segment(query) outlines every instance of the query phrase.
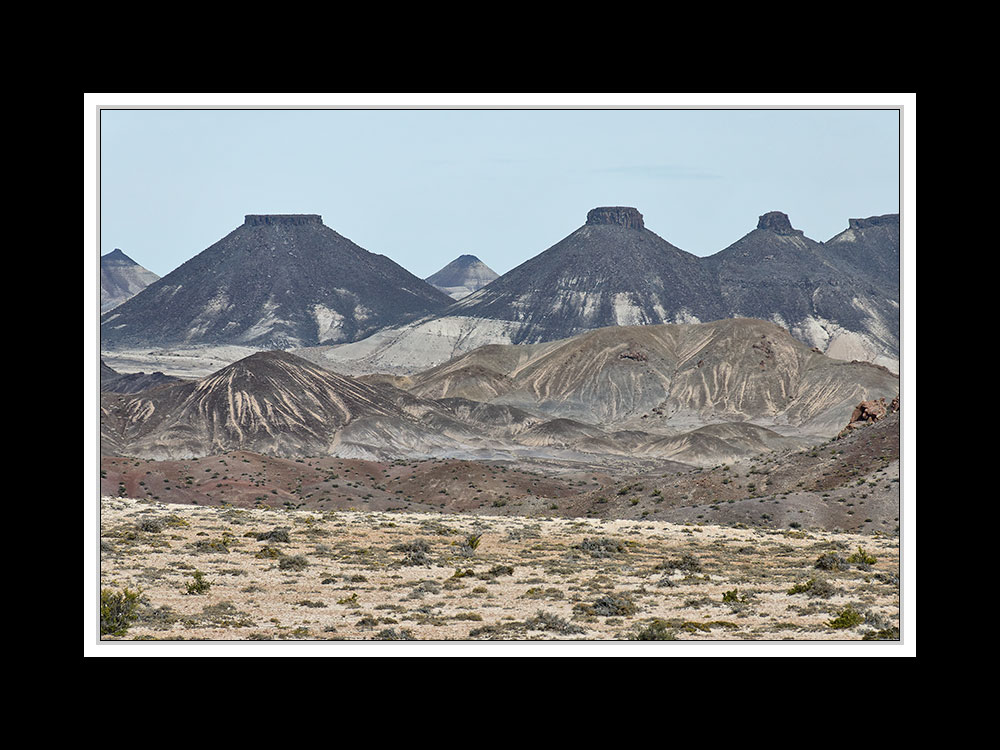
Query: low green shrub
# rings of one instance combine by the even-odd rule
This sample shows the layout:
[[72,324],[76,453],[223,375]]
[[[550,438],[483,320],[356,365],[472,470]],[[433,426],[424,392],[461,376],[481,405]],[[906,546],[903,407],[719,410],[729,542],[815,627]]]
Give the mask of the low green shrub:
[[674,630],[667,622],[661,619],[655,619],[636,633],[634,639],[641,641],[670,641],[677,640]]
[[100,603],[100,631],[101,635],[119,636],[125,634],[136,618],[141,596],[141,590],[133,591],[126,588],[120,591],[116,591],[109,589],[102,589]]
[[836,617],[828,623],[831,628],[838,629],[844,629],[854,627],[865,622],[865,617],[851,606],[849,605],[843,610]]
[[860,546],[859,546],[857,551],[847,558],[847,563],[863,566],[868,566],[873,565],[877,562],[877,558],[869,553]]
[[196,570],[191,574],[194,580],[186,585],[186,593],[189,595],[198,595],[206,593],[211,587],[211,582],[207,581],[204,577],[205,574],[200,570]]

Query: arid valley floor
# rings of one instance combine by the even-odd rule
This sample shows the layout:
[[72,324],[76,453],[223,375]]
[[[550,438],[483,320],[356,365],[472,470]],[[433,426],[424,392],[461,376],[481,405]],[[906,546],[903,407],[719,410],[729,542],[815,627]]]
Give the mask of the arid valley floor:
[[121,640],[422,640],[426,641],[559,640],[830,641],[899,638],[899,541],[895,536],[671,523],[646,520],[484,516],[374,511],[319,511],[177,505],[110,497],[102,499],[102,580],[106,587],[141,591],[137,619]]
[[446,460],[378,462],[334,458],[280,459],[241,451],[183,462],[102,457],[100,525],[102,589],[139,593],[129,629],[102,638],[121,641],[600,641],[900,641],[900,530],[899,413],[810,450],[761,456],[708,469],[653,473],[637,463],[615,472]]

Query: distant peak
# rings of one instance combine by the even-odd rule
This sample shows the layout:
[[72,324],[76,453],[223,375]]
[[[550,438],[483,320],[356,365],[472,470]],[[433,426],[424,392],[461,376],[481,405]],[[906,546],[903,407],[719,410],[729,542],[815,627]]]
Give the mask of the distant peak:
[[476,256],[469,254],[463,254],[457,257],[456,260],[465,263],[478,263],[482,261]]
[[101,257],[105,260],[126,261],[134,263],[134,261],[126,255],[123,251],[116,247],[113,251]]
[[780,235],[788,235],[801,233],[800,230],[795,230],[792,226],[788,217],[785,213],[778,211],[773,211],[764,214],[759,217],[757,229],[770,231]]
[[322,219],[321,215],[315,214],[261,214],[259,215],[249,214],[245,216],[245,225],[250,226],[275,225],[293,225],[322,224]]
[[586,225],[616,225],[631,229],[642,230],[644,226],[642,214],[635,207],[600,207],[590,210],[587,216]]
[[886,215],[875,216],[864,218],[853,218],[849,219],[849,229],[862,229],[876,226],[891,225],[899,226],[899,214],[888,214]]

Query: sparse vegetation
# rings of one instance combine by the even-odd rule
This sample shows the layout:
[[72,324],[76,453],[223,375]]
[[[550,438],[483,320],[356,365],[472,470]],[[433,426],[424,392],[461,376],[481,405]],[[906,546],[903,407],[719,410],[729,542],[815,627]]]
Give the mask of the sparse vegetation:
[[277,528],[264,532],[256,533],[255,538],[259,541],[268,541],[288,543],[290,540],[289,529],[285,528]]
[[580,634],[586,632],[584,628],[573,624],[565,619],[557,615],[547,612],[539,611],[525,621],[525,628],[530,631],[534,630],[552,632],[560,634]]
[[655,619],[648,624],[642,627],[634,636],[634,640],[645,641],[672,641],[677,640],[674,628],[669,625],[665,620],[659,619]]
[[836,617],[829,622],[830,627],[836,629],[841,629],[852,628],[865,622],[865,617],[854,609],[854,607],[849,605],[842,610]]
[[604,558],[622,554],[627,552],[627,547],[624,541],[606,537],[586,538],[574,547],[587,553],[594,558]]
[[796,584],[787,591],[788,595],[794,595],[803,593],[810,597],[828,598],[836,594],[838,590],[825,579],[811,578],[804,582]]
[[848,567],[847,561],[841,556],[831,552],[822,554],[815,562],[814,567],[822,570],[833,571],[846,570]]
[[638,610],[637,606],[627,594],[606,594],[590,604],[576,604],[573,609],[587,615],[594,615],[606,617],[618,617],[634,615]]
[[864,567],[868,567],[877,563],[877,558],[869,553],[862,547],[859,545],[857,551],[847,558],[848,563]]
[[299,554],[301,555],[284,556],[279,559],[278,567],[282,570],[299,571],[303,570],[310,565],[307,556]]
[[186,593],[189,595],[199,595],[207,593],[210,589],[212,584],[205,577],[204,571],[196,570],[191,575],[193,580],[186,585]]
[[[897,635],[898,577],[894,568],[898,547],[890,536],[838,539],[777,529],[722,529],[693,523],[680,527],[646,520],[620,521],[512,517],[468,518],[365,511],[311,511],[218,506],[181,509],[109,498],[102,512],[103,574],[108,591],[143,588],[143,598],[128,620],[127,634],[131,638],[176,640],[225,638],[263,640],[542,640],[546,639],[685,640],[789,639],[822,632],[828,639],[891,640]],[[859,548],[879,561],[878,573],[866,574],[845,558]],[[853,604],[824,610],[823,600],[846,595]],[[841,561],[821,577],[817,557]],[[223,542],[229,553],[205,553],[216,542]]]
[[108,589],[102,589],[100,599],[100,635],[117,636],[124,635],[136,619],[142,591],[134,591],[126,588],[119,591]]
[[898,627],[893,626],[866,633],[861,640],[869,641],[874,640],[889,640],[891,641],[900,640],[900,632]]
[[471,534],[466,536],[464,542],[459,548],[460,555],[468,556],[472,556],[479,547],[482,539],[482,534]]
[[429,556],[430,546],[426,540],[418,539],[403,544],[395,545],[393,551],[404,553],[403,564],[409,566],[422,566],[429,565],[431,561]]

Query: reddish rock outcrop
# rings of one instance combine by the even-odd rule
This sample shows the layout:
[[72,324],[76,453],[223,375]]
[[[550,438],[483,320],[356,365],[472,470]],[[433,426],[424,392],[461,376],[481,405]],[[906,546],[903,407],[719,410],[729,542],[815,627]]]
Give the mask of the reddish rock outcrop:
[[861,401],[855,408],[848,425],[838,434],[838,438],[843,436],[854,430],[880,420],[891,414],[899,411],[900,405],[900,399],[898,395],[887,404],[884,397],[874,400]]

